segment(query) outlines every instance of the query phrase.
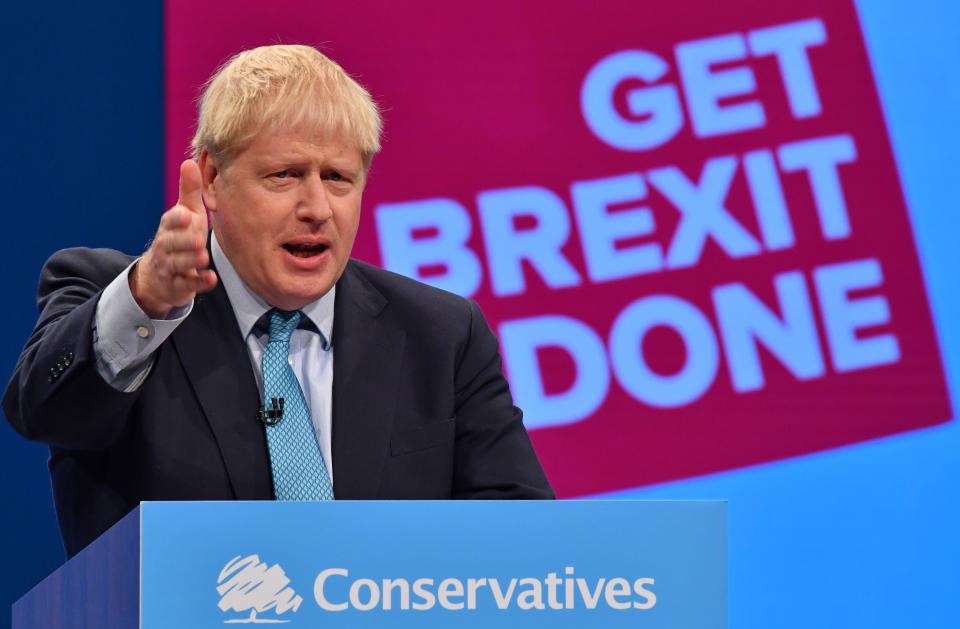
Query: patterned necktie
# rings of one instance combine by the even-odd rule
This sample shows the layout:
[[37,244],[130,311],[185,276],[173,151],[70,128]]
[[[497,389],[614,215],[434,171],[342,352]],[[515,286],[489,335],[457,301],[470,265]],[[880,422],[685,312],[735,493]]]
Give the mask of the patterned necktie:
[[290,337],[303,316],[299,311],[291,312],[274,309],[269,312],[269,341],[263,353],[262,364],[265,408],[270,408],[272,398],[282,398],[284,402],[282,418],[278,423],[266,427],[275,495],[278,500],[334,500],[332,486],[303,393],[289,362]]

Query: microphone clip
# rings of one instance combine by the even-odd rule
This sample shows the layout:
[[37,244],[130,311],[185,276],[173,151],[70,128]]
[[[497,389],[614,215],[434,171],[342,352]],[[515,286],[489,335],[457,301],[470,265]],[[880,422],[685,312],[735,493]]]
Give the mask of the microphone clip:
[[265,408],[258,411],[258,420],[267,426],[275,426],[282,420],[284,413],[284,398],[273,397],[271,400],[272,409],[267,409]]

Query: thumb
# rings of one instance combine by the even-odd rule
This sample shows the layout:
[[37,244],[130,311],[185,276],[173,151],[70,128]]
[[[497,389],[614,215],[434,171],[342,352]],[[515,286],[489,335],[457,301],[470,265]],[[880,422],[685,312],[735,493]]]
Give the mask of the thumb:
[[178,204],[186,207],[196,213],[205,213],[201,192],[201,175],[198,164],[193,160],[185,160],[180,166],[179,193]]

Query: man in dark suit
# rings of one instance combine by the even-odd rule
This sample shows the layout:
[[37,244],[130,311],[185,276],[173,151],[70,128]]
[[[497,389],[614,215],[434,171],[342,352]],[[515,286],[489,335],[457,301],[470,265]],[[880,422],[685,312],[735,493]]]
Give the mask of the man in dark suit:
[[221,68],[208,85],[202,101],[193,159],[182,164],[179,202],[165,213],[149,250],[137,259],[109,250],[71,249],[54,255],[42,271],[39,293],[40,319],[18,363],[2,404],[9,420],[24,436],[49,443],[55,500],[67,553],[72,556],[143,500],[446,498],[549,498],[553,496],[502,375],[496,340],[474,303],[349,258],[358,225],[361,196],[372,158],[379,148],[380,118],[367,92],[314,48],[274,45],[241,53]]

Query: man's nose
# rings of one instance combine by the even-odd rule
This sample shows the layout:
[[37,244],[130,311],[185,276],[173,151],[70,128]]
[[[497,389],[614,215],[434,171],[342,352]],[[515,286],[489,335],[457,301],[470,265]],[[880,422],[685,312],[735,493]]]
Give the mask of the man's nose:
[[328,220],[332,217],[332,209],[328,193],[322,177],[318,174],[312,173],[303,179],[300,187],[301,193],[296,210],[297,216],[300,220],[322,222]]

